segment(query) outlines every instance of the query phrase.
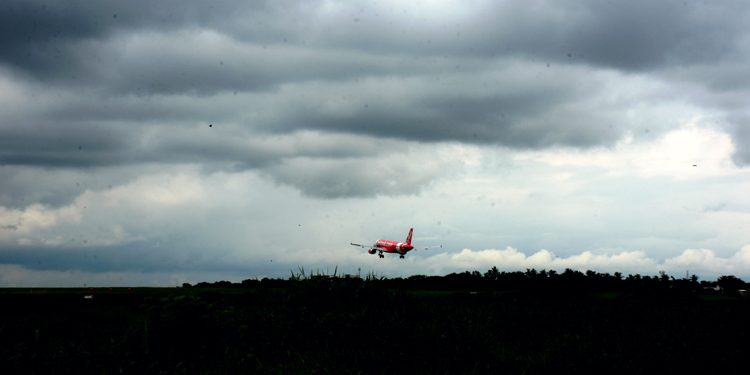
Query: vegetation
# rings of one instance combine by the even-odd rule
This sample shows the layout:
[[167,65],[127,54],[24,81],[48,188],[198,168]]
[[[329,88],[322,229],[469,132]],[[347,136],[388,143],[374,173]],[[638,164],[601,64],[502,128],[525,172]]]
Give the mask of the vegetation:
[[0,289],[0,358],[6,371],[29,373],[91,372],[96,373],[374,373],[410,372],[425,373],[569,373],[587,370],[635,373],[736,371],[745,367],[744,356],[750,348],[748,325],[750,302],[737,292],[748,285],[734,276],[725,276],[714,282],[698,282],[697,278],[675,279],[665,275],[651,276],[549,271],[501,272],[494,268],[484,273],[466,272],[439,277],[425,276],[389,279],[371,274],[364,277],[297,271],[287,279],[249,279],[239,283],[226,282],[187,284],[180,288],[22,289]]

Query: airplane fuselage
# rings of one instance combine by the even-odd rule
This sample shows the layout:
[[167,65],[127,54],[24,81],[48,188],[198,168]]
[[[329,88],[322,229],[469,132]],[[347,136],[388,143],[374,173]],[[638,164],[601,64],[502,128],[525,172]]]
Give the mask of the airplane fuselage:
[[383,253],[392,253],[399,254],[402,259],[406,253],[414,248],[411,243],[413,231],[413,228],[410,229],[405,242],[399,242],[388,240],[377,240],[372,246],[367,246],[359,244],[351,243],[351,245],[366,248],[369,254],[375,254],[377,253],[380,258],[384,257]]
[[391,253],[397,253],[402,255],[413,249],[413,246],[410,244],[388,240],[377,240],[373,247],[384,252]]

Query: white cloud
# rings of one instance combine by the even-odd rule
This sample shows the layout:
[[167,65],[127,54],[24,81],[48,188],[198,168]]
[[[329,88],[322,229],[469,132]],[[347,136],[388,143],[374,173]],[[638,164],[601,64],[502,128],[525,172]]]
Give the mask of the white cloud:
[[718,256],[715,251],[708,249],[687,249],[681,254],[672,258],[666,259],[663,265],[665,270],[678,273],[687,270],[694,273],[701,274],[746,276],[750,275],[750,244],[743,247],[737,252],[727,257]]
[[68,205],[56,208],[36,204],[20,209],[10,209],[0,206],[0,244],[39,245],[54,247],[63,246],[81,246],[85,247],[118,245],[146,237],[158,231],[155,227],[160,223],[168,222],[173,215],[179,215],[189,209],[195,209],[202,206],[208,195],[202,182],[195,173],[176,172],[141,176],[126,184],[99,191],[85,190]]
[[30,235],[39,230],[43,230],[57,225],[62,222],[75,223],[80,222],[81,218],[81,213],[73,207],[68,207],[57,209],[51,209],[39,204],[34,204],[22,209],[10,209],[0,206],[0,242],[7,238],[13,237],[20,238]]
[[600,148],[589,150],[562,149],[524,152],[514,156],[517,161],[531,160],[554,166],[595,167],[613,175],[632,175],[642,177],[668,176],[677,179],[697,179],[715,176],[725,176],[740,173],[748,168],[737,167],[732,160],[732,156],[735,151],[735,145],[728,134],[704,123],[699,119],[695,119],[679,128],[667,132],[662,136],[650,142],[637,141],[632,137],[628,137],[612,148]]
[[568,268],[581,271],[591,270],[612,273],[616,272],[649,275],[653,275],[662,270],[676,277],[681,277],[687,271],[700,277],[710,279],[722,275],[733,275],[747,279],[750,275],[750,244],[728,257],[717,256],[715,251],[707,249],[687,249],[678,255],[660,261],[650,256],[643,251],[624,251],[616,253],[602,253],[587,251],[567,256],[558,256],[548,250],[540,250],[530,255],[524,253],[514,248],[477,250],[465,249],[455,253],[444,253],[427,256],[420,260],[433,272],[437,274],[470,270],[484,271],[493,267],[506,271],[515,271],[533,268],[539,270],[544,269],[562,271]]
[[563,270],[567,268],[585,271],[590,269],[602,272],[640,272],[648,274],[655,273],[657,269],[657,263],[642,251],[627,251],[615,254],[598,254],[588,251],[565,257],[560,257],[548,250],[540,250],[528,256],[524,253],[511,247],[504,249],[494,249],[478,250],[464,249],[457,253],[446,253],[430,256],[425,259],[430,268],[438,272],[445,272],[449,270],[484,270],[494,267],[504,270],[524,270],[529,268]]

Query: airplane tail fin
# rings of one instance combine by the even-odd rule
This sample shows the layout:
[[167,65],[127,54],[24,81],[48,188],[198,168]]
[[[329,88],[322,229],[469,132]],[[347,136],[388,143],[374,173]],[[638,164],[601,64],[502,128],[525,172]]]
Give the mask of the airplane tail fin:
[[406,244],[411,245],[413,230],[413,228],[410,228],[409,232],[406,239]]

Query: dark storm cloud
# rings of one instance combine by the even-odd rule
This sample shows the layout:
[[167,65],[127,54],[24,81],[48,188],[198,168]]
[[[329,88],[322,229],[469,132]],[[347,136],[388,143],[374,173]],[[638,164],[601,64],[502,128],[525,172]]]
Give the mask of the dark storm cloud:
[[[142,33],[124,35],[107,42],[83,42],[59,48],[66,48],[72,58],[54,63],[66,71],[51,77],[45,77],[50,71],[45,69],[39,79],[58,86],[97,90],[104,94],[145,96],[162,94],[175,95],[187,94],[206,97],[223,92],[264,91],[271,90],[285,83],[322,80],[329,81],[346,81],[369,75],[375,76],[405,75],[425,71],[425,65],[407,56],[374,56],[365,52],[337,49],[315,49],[310,47],[283,43],[261,45],[254,41],[244,42],[235,40],[214,31],[187,31],[172,34]],[[442,69],[448,66],[445,62]]]
[[[97,78],[110,83],[110,89],[117,92],[144,94],[185,94],[211,95],[220,92],[267,91],[284,84],[311,81],[327,81],[331,82],[356,80],[361,76],[381,76],[406,75],[424,72],[427,67],[419,62],[400,56],[375,56],[357,51],[330,49],[315,50],[305,46],[272,45],[268,47],[255,44],[242,44],[217,34],[190,34],[175,37],[149,36],[130,41],[129,56],[121,56],[105,66],[106,70],[97,74]],[[113,51],[111,57],[120,53]],[[441,67],[431,67],[435,71]],[[141,56],[150,56],[147,60]]]
[[55,126],[21,126],[6,128],[0,128],[0,165],[39,165],[51,167],[82,166],[86,167],[116,164],[123,157],[122,153],[130,149],[124,139],[131,136],[121,130],[110,130],[100,129],[74,124],[59,124]]
[[[244,169],[261,167],[289,157],[301,156],[320,157],[345,157],[375,154],[375,148],[364,143],[362,139],[355,139],[332,135],[327,140],[297,132],[275,136],[257,133],[239,126],[225,125],[219,122],[215,125],[207,123],[170,125],[158,124],[132,124],[130,130],[127,126],[99,125],[64,123],[0,128],[0,165],[33,166],[47,168],[90,168],[153,163],[196,164],[224,163],[225,167],[219,169],[237,168]],[[343,142],[356,142],[349,145]]]
[[[635,102],[600,99],[619,89],[602,71],[617,72],[624,81],[631,74],[694,84],[703,91],[698,97],[675,91],[669,95],[722,111],[738,148],[735,161],[749,163],[747,117],[741,102],[725,99],[727,90],[746,93],[749,80],[738,79],[748,55],[747,6],[737,0],[712,3],[689,1],[587,1],[484,2],[430,9],[398,4],[274,1],[261,2],[107,1],[8,1],[0,5],[0,71],[29,93],[18,106],[0,115],[0,164],[74,168],[164,163],[199,163],[210,169],[269,169],[277,180],[298,186],[317,196],[372,196],[376,190],[400,192],[378,183],[322,188],[319,182],[341,180],[328,168],[318,168],[322,177],[295,177],[294,157],[345,158],[363,156],[360,150],[385,138],[427,143],[449,141],[500,145],[513,148],[582,147],[610,145],[641,126],[658,130],[658,125],[628,122],[626,114]],[[311,130],[337,137],[348,134],[361,135],[355,142],[326,143],[319,138],[293,146],[288,139],[269,145],[270,138],[296,135]],[[231,131],[207,133],[209,122]],[[720,61],[719,69],[707,68]]]
[[[486,66],[477,66],[473,74],[450,74],[438,79],[432,76],[416,77],[412,79],[362,82],[332,89],[341,96],[325,95],[321,98],[302,94],[303,100],[290,100],[279,116],[266,124],[268,131],[285,131],[298,128],[312,128],[326,131],[354,133],[424,142],[457,141],[481,144],[497,144],[519,148],[538,148],[559,145],[586,147],[613,143],[621,134],[623,121],[608,117],[605,108],[595,108],[595,103],[590,103],[588,97],[605,89],[600,83],[589,81],[585,72],[573,70],[562,70],[531,66],[523,68],[510,64],[497,67],[491,63]],[[326,89],[313,87],[306,89],[326,93]]]
[[[725,1],[718,3],[677,0],[668,0],[655,3],[645,0],[624,2],[618,1],[570,1],[497,2],[491,1],[430,7],[377,3],[327,3],[328,11],[320,12],[321,4],[306,2],[308,7],[286,7],[283,12],[270,8],[264,23],[243,22],[226,22],[219,28],[240,41],[270,41],[281,40],[313,47],[343,48],[377,54],[401,53],[421,56],[472,57],[524,56],[547,62],[573,62],[612,67],[627,70],[646,70],[667,64],[676,65],[715,61],[737,49],[745,31],[744,24],[748,11],[742,1]],[[274,30],[273,38],[269,38],[269,33],[260,30]]]
[[[50,3],[26,1],[7,2],[0,21],[5,29],[0,40],[5,47],[0,57],[5,63],[38,77],[79,78],[96,71],[95,64],[104,64],[120,44],[112,46],[105,43],[128,35],[170,32],[181,30],[213,30],[241,43],[258,47],[281,45],[304,46],[314,49],[353,50],[376,55],[457,56],[492,57],[518,55],[549,62],[575,62],[633,70],[651,69],[665,64],[678,65],[711,62],[731,54],[746,31],[743,25],[748,12],[742,2],[726,1],[715,3],[675,0],[654,2],[644,1],[536,1],[520,3],[487,2],[474,5],[467,14],[441,17],[428,9],[401,12],[398,5],[336,4],[334,11],[321,12],[323,2],[231,2],[119,2],[115,1]],[[194,82],[189,89],[199,89],[225,81],[218,66],[222,57],[209,47],[203,55],[180,61],[179,56],[169,55],[148,58],[132,50],[133,61],[156,64],[156,72],[169,72],[157,67],[164,62],[185,63],[185,67],[173,66],[172,74],[157,82],[156,89],[179,90],[179,83]],[[277,74],[269,71],[245,79],[262,81]],[[242,78],[248,71],[227,67],[225,71]],[[132,68],[131,77],[138,77],[144,70],[126,63]],[[312,60],[307,67],[314,72],[323,63]],[[300,60],[293,55],[287,55],[285,60]],[[174,45],[162,44],[167,50],[174,49]],[[338,69],[339,74],[347,74],[347,69]],[[263,57],[263,50],[253,53]]]
[[627,2],[617,1],[550,1],[551,11],[541,12],[531,6],[518,12],[514,9],[509,9],[505,16],[512,19],[511,34],[507,39],[519,41],[513,47],[517,50],[548,58],[564,59],[627,70],[638,70],[653,69],[662,65],[675,65],[711,62],[731,52],[738,41],[736,37],[744,30],[743,23],[746,11],[736,12],[744,7],[738,2],[728,2],[712,3],[676,0],[653,2],[644,0]]
[[0,14],[0,43],[4,46],[0,59],[6,63],[39,78],[60,78],[83,71],[78,69],[90,56],[76,56],[74,47],[82,41],[103,41],[119,33],[127,33],[136,30],[170,30],[186,28],[210,28],[228,24],[225,20],[241,16],[252,22],[259,16],[266,14],[269,8],[262,2],[253,2],[253,9],[238,14],[234,1],[199,3],[168,0],[156,3],[144,1],[66,1],[62,2],[11,0],[3,2]]

